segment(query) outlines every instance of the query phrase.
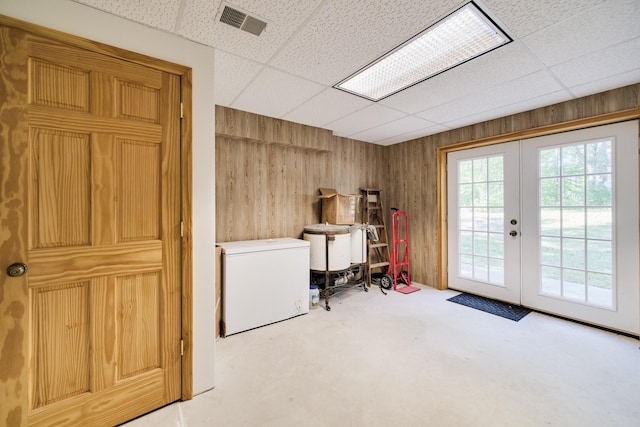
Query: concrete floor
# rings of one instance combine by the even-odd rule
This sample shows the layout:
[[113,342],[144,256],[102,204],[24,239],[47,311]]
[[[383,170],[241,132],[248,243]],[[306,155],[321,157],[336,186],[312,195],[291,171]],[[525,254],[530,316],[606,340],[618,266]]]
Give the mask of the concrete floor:
[[128,423],[126,427],[167,426],[394,426],[640,426],[640,344],[638,340],[532,312],[518,323],[446,301],[456,291],[439,291],[421,286],[422,291],[406,295],[391,291],[386,297],[375,286],[368,293],[351,289],[332,299],[332,311],[317,309],[306,315],[222,339],[217,342],[216,388],[189,401],[176,403]]

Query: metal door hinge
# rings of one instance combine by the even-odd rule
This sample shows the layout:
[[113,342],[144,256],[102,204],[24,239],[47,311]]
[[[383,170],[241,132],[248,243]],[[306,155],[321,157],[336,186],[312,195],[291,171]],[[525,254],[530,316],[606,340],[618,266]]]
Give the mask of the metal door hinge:
[[180,117],[181,119],[184,118],[183,105],[182,101],[180,104]]
[[184,356],[184,340],[181,340],[180,343],[180,353],[181,357]]
[[182,220],[180,223],[180,237],[184,237],[184,223]]

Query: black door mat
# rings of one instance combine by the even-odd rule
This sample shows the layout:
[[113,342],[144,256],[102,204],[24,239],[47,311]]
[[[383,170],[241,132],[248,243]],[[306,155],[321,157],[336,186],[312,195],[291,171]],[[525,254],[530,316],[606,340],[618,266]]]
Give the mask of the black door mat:
[[517,322],[532,311],[528,309],[520,306],[475,295],[464,293],[460,294],[448,299],[449,301],[476,309],[505,318],[512,320]]

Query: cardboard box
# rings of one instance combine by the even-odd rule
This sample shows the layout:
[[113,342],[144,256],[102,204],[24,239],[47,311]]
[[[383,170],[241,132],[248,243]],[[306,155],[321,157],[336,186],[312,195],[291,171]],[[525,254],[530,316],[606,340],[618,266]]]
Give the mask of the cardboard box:
[[338,194],[335,189],[327,188],[320,188],[320,197],[322,201],[322,210],[321,223],[337,224],[344,225],[349,225],[357,223],[361,223],[361,195],[347,194]]

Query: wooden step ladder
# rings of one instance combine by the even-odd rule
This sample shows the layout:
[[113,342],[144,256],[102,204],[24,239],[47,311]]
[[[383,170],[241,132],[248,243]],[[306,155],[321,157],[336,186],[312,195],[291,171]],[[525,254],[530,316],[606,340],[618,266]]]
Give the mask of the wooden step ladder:
[[363,222],[375,227],[378,235],[378,241],[375,242],[367,239],[367,253],[366,282],[367,286],[371,286],[371,276],[372,272],[379,271],[386,275],[390,262],[389,247],[384,219],[384,212],[381,194],[381,190],[376,189],[360,188],[363,198]]

